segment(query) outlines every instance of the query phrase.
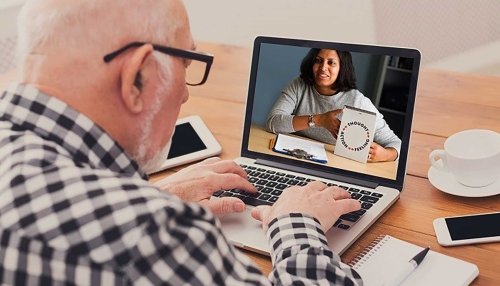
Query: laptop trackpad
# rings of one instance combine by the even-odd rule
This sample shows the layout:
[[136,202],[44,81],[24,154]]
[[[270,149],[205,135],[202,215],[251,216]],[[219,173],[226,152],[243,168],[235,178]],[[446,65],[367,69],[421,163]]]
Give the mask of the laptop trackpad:
[[247,207],[245,211],[241,213],[230,214],[226,215],[220,219],[222,227],[222,230],[226,236],[235,246],[257,252],[262,254],[269,255],[269,243],[263,230],[260,221],[254,219],[251,215],[251,208]]

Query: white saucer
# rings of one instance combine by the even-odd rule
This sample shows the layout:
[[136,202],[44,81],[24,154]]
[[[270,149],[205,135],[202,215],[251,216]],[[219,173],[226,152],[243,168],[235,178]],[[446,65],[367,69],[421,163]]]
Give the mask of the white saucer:
[[466,197],[485,197],[500,194],[500,180],[497,180],[493,183],[487,186],[474,188],[463,185],[458,182],[451,173],[437,169],[431,166],[428,172],[428,178],[432,185],[438,189],[446,193],[459,196]]

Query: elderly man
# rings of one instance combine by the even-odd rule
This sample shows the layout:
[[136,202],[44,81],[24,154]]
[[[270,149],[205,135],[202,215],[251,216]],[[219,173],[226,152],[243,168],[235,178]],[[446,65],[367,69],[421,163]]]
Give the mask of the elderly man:
[[[187,100],[186,73],[191,60],[210,60],[195,52],[185,9],[179,0],[29,0],[19,15],[19,35],[20,83],[11,85],[0,97],[0,284],[73,284],[92,285],[139,284],[206,284],[210,285],[267,284],[361,284],[356,273],[339,261],[339,257],[327,248],[324,234],[341,214],[357,209],[360,205],[343,190],[315,182],[286,193],[273,206],[254,208],[253,217],[261,220],[271,242],[274,268],[269,278],[264,277],[256,267],[225,240],[214,213],[241,211],[246,207],[236,198],[210,199],[212,193],[222,188],[240,188],[252,192],[256,190],[246,179],[246,173],[233,162],[213,158],[183,170],[170,177],[163,192],[147,182],[146,172],[155,167],[167,151],[180,106]],[[190,84],[202,84],[203,80]]]

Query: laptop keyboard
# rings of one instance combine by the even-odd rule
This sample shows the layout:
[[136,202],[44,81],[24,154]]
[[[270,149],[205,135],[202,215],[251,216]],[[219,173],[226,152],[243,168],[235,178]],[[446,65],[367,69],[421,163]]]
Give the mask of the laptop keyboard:
[[[236,197],[241,199],[245,204],[253,206],[264,205],[271,205],[278,200],[284,189],[291,186],[304,186],[314,180],[303,177],[270,170],[260,167],[245,165],[240,165],[247,173],[249,181],[257,188],[258,192],[254,193],[248,193],[240,189],[222,190],[214,193],[213,196],[220,197]],[[329,186],[337,186],[348,191],[353,199],[357,199],[361,204],[361,209],[357,211],[352,212],[342,215],[333,226],[340,229],[347,230],[359,220],[384,194],[376,192],[364,190],[339,184],[322,182]]]

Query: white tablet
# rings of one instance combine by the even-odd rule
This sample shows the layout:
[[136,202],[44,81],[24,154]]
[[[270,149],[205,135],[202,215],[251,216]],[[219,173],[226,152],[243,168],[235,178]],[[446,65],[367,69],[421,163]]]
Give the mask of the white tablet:
[[222,149],[220,145],[208,128],[199,116],[194,115],[178,119],[176,123],[176,127],[173,135],[171,148],[164,162],[156,172],[202,159],[220,154]]

